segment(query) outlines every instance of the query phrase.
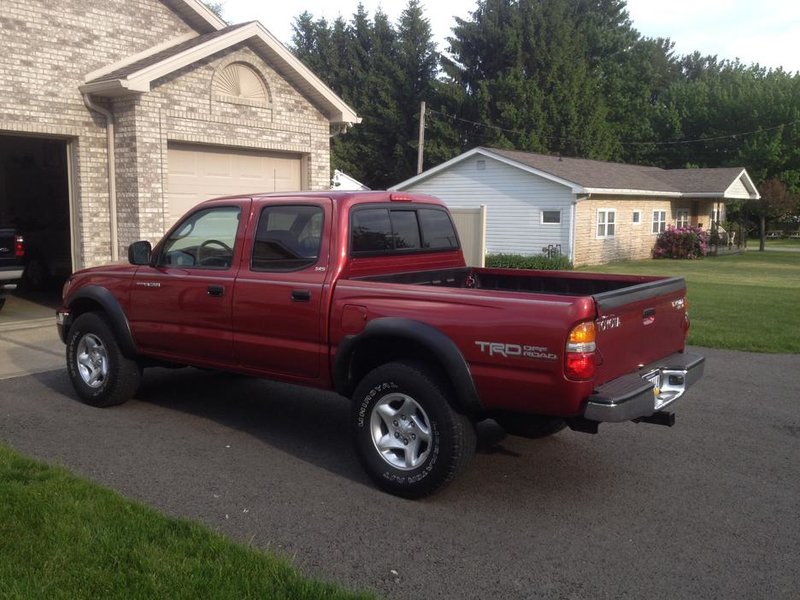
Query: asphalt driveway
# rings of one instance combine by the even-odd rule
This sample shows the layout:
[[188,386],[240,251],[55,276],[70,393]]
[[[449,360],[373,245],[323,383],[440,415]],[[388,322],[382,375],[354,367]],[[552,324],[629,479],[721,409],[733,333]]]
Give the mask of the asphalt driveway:
[[708,357],[706,377],[678,409],[675,428],[628,424],[602,426],[598,436],[565,431],[547,440],[499,439],[492,428],[482,430],[483,448],[465,475],[437,496],[421,501],[405,501],[376,491],[361,471],[350,445],[346,401],[334,395],[272,383],[190,369],[148,371],[137,399],[117,408],[97,410],[78,403],[62,370],[0,381],[0,440],[28,455],[55,462],[169,514],[197,520],[241,542],[286,554],[306,573],[352,587],[370,588],[389,598],[796,598],[800,585],[800,412],[798,408],[800,355],[764,355],[698,349]]

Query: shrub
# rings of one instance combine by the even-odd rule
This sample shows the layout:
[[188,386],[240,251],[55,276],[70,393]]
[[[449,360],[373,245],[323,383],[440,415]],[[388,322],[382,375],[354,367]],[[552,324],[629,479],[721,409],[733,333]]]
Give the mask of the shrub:
[[486,255],[486,267],[497,268],[509,268],[539,270],[572,270],[573,266],[567,256],[560,254],[550,257],[543,255],[527,255],[498,253]]
[[669,226],[666,231],[659,234],[652,252],[653,258],[691,259],[700,258],[707,255],[709,248],[709,237],[708,232],[702,229],[693,227],[677,228]]

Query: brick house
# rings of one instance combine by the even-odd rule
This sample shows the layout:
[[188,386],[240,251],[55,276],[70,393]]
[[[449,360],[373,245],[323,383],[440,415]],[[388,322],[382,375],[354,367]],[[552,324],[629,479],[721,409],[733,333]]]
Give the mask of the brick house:
[[578,266],[649,257],[657,235],[669,226],[692,226],[713,229],[725,221],[725,202],[735,199],[758,199],[759,195],[745,168],[689,169],[667,169],[478,147],[396,185],[392,189],[426,193],[442,198],[452,209],[486,207],[486,249],[491,253],[541,254],[544,249],[559,249]]
[[229,26],[196,0],[4,0],[0,20],[0,222],[14,225],[35,238],[43,232],[51,245],[62,243],[70,268],[79,268],[123,257],[127,244],[138,239],[157,240],[180,213],[203,199],[224,194],[330,188],[329,135],[360,121],[355,112],[322,83],[258,22]]

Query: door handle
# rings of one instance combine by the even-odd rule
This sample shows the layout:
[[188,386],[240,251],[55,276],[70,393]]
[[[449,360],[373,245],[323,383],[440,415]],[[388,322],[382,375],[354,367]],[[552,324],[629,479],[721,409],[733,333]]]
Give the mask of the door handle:
[[222,297],[224,294],[224,287],[220,285],[208,285],[208,295],[214,297]]
[[291,295],[291,300],[294,302],[309,302],[311,298],[311,294],[309,290],[292,290]]

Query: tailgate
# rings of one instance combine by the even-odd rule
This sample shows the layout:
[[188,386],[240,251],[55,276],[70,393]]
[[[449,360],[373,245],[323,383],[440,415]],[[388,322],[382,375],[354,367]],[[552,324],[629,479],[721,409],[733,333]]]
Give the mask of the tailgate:
[[669,278],[593,295],[599,316],[596,321],[597,333],[597,366],[595,383],[599,385],[628,373],[635,372],[642,366],[684,349],[686,329],[686,288],[684,278]]

